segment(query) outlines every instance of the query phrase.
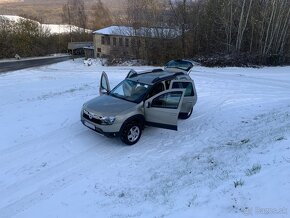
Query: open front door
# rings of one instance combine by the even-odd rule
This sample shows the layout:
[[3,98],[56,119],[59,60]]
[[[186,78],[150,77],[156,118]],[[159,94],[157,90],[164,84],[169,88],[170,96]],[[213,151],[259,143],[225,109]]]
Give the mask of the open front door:
[[110,86],[107,74],[104,72],[102,72],[100,83],[99,90],[99,94],[101,95],[108,94],[110,91]]
[[144,109],[145,111],[145,120],[147,125],[163,128],[168,129],[177,130],[177,126],[178,116],[181,108],[181,104],[183,99],[184,94],[184,90],[182,89],[169,89],[171,90],[164,91],[152,97],[145,101]]

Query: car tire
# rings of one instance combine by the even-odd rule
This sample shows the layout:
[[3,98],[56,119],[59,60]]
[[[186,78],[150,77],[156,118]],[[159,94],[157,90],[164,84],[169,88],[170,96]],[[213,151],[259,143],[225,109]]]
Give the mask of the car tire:
[[124,126],[121,132],[121,138],[122,142],[128,145],[132,145],[138,142],[141,136],[142,132],[142,128],[140,124],[139,123],[135,121],[136,122],[130,122],[124,125]]
[[185,113],[180,113],[179,116],[180,119],[187,119],[191,116],[193,109],[192,107],[190,111],[191,112]]

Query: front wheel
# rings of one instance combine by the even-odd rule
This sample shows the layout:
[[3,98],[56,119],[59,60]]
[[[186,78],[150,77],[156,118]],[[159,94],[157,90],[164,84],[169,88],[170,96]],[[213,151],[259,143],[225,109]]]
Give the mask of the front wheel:
[[128,145],[132,145],[138,142],[141,136],[142,131],[141,126],[140,124],[136,122],[132,122],[132,123],[125,124],[125,125],[121,133],[121,138],[122,142],[123,142]]

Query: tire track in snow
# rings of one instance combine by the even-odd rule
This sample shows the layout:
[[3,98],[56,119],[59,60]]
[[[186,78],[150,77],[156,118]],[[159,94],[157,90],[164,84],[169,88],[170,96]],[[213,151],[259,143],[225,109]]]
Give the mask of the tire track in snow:
[[[45,146],[50,145],[51,147],[51,144],[55,145],[54,139],[49,136],[54,135],[59,135],[58,139],[60,140],[64,140],[68,139],[72,137],[72,134],[65,135],[68,133],[73,132],[73,135],[78,134],[82,133],[80,132],[85,132],[86,128],[81,128],[79,127],[83,125],[78,121],[71,124],[68,126],[56,129],[52,131],[50,131],[45,134],[33,139],[23,142],[17,144],[11,147],[7,148],[4,149],[0,151],[1,153],[0,166],[2,161],[6,163],[7,161],[11,160],[12,162],[14,154],[16,156],[20,155],[18,153],[24,154],[22,153],[24,152],[29,153],[32,149],[34,153],[36,151],[37,151],[41,149]],[[45,142],[43,141],[46,140]]]
[[197,72],[199,73],[192,74],[191,77],[195,79],[195,77],[208,78],[222,80],[226,80],[230,81],[235,82],[235,83],[240,82],[257,85],[262,86],[266,86],[275,88],[284,89],[289,91],[290,90],[290,86],[288,81],[284,81],[266,78],[261,78],[251,77],[246,75],[241,76],[234,74],[233,75],[229,74],[218,73],[204,72]]
[[[108,147],[102,143],[104,147],[95,154],[96,148],[93,147],[77,155],[36,175],[25,180],[12,185],[3,190],[0,191],[0,196],[9,196],[11,200],[3,199],[0,210],[1,218],[6,218],[11,217],[29,208],[43,200],[45,200],[53,196],[55,193],[60,191],[77,181],[81,180],[86,175],[94,171],[94,166],[107,160],[112,159],[116,156],[118,156],[126,150],[126,147],[122,147],[117,152],[115,147]],[[39,188],[35,189],[35,181],[37,181]],[[22,198],[18,199],[19,194],[22,194]],[[107,154],[108,155],[103,156],[98,153]],[[23,186],[25,193],[21,193]],[[7,206],[4,202],[10,202]],[[27,190],[29,186],[29,194]]]
[[[77,154],[84,156],[92,151],[96,148],[95,137],[100,137],[99,143],[100,141],[102,146],[104,144],[109,140],[105,137],[96,134],[92,131],[84,128],[83,130],[76,133],[71,134],[63,136],[59,138],[55,142],[55,138],[49,138],[49,140],[42,144],[41,141],[44,141],[45,137],[42,137],[36,141],[32,140],[28,148],[23,151],[16,150],[5,158],[1,158],[1,163],[0,161],[1,166],[0,168],[7,169],[5,165],[9,165],[14,162],[17,157],[19,157],[21,153],[25,162],[20,164],[23,166],[26,161],[31,162],[30,155],[32,153],[37,156],[37,151],[42,155],[44,145],[47,151],[53,150],[54,151],[58,149],[59,144],[65,144],[68,140],[72,142],[72,146],[75,145],[81,145],[85,143],[87,145],[84,145],[85,150]],[[78,155],[70,156],[67,160],[60,162],[51,168],[57,168],[62,165],[68,165],[73,162],[72,159]],[[100,153],[106,152],[111,147],[104,146],[103,148],[97,151]],[[36,174],[37,177],[39,173],[44,173],[47,168]],[[88,134],[91,134],[92,137],[87,137]],[[59,157],[56,157],[56,161],[60,159]],[[54,159],[49,162],[53,163]],[[58,132],[59,134],[59,131],[54,131],[55,133]],[[22,161],[22,159],[17,162],[19,165],[19,161]],[[49,147],[48,145],[54,145]],[[15,184],[11,186],[13,187],[15,185]],[[36,150],[37,145],[38,149]]]

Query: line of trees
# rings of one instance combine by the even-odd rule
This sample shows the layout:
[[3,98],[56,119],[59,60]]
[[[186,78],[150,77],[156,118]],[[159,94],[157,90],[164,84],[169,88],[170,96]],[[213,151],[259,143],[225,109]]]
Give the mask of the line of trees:
[[[0,58],[13,58],[17,53],[20,57],[41,56],[56,53],[62,53],[67,52],[68,42],[87,41],[92,41],[92,35],[85,30],[89,28],[96,29],[113,24],[111,12],[106,8],[101,0],[95,0],[94,4],[92,4],[90,9],[87,8],[83,0],[69,0],[62,6],[62,23],[70,25],[70,31],[67,33],[55,34],[51,34],[49,30],[42,27],[41,23],[42,19],[41,18],[33,17],[26,15],[20,15],[28,19],[22,19],[16,22],[9,20],[0,15]],[[79,27],[77,31],[72,25]]]
[[87,34],[87,32],[85,36],[82,33],[75,31],[70,33],[56,34],[51,34],[49,30],[41,25],[39,22],[29,19],[21,19],[17,22],[9,20],[4,17],[0,16],[0,58],[13,58],[17,54],[21,57],[42,56],[57,53],[66,53],[67,51],[68,42],[72,39],[75,41],[81,41],[85,39],[83,38],[86,36],[89,42],[91,39],[91,34]]
[[[127,18],[126,22],[136,28],[143,26],[147,27],[154,26],[161,28],[171,28],[179,32],[180,37],[173,42],[175,46],[171,48],[178,52],[176,56],[186,58],[199,57],[206,62],[209,61],[209,57],[218,64],[230,64],[237,65],[245,63],[262,64],[276,64],[289,63],[290,39],[289,29],[290,19],[290,0],[182,0],[178,1],[174,0],[165,1],[143,0],[128,0],[127,14]],[[163,39],[155,46],[160,47],[160,51],[168,51],[168,48],[164,48],[162,43]],[[166,54],[160,54],[161,59]]]
[[[155,28],[156,32],[155,37],[148,37],[145,41],[145,49],[142,53],[147,55],[140,57],[151,63],[159,64],[173,58],[192,58],[196,57],[208,64],[229,65],[237,65],[246,63],[259,64],[278,64],[289,63],[290,49],[290,36],[289,32],[290,16],[290,0],[284,0],[156,0],[127,0],[125,16],[113,17],[101,0],[97,0],[89,10],[82,0],[68,0],[62,9],[63,23],[79,26],[82,30],[88,28],[88,22],[93,30],[114,24],[133,26],[137,30],[142,27]],[[14,57],[15,53],[21,56],[34,56],[66,51],[68,42],[92,40],[92,35],[88,36],[84,31],[73,33],[53,35],[43,28],[38,23],[31,20],[22,20],[18,22],[9,21],[1,17],[0,22],[0,58]],[[168,32],[169,29],[180,36],[173,38],[161,33]]]
[[4,18],[5,17],[0,17],[0,58],[8,58],[13,57],[17,54],[25,56],[32,56],[35,54],[40,55],[44,55],[49,50],[53,48],[49,46],[44,46],[44,43],[50,44],[51,38],[48,42],[42,39],[48,39],[48,31],[40,27],[38,23],[30,20],[22,19],[18,22],[14,22]]

